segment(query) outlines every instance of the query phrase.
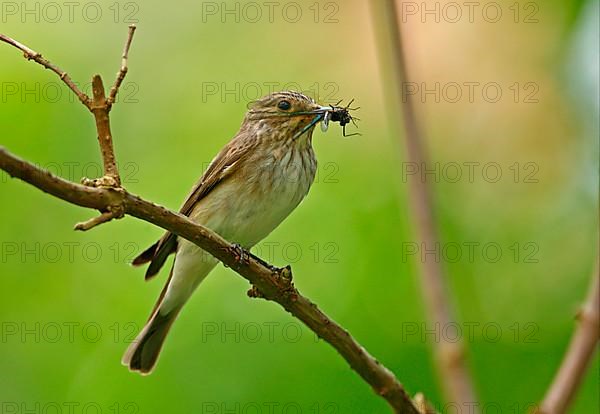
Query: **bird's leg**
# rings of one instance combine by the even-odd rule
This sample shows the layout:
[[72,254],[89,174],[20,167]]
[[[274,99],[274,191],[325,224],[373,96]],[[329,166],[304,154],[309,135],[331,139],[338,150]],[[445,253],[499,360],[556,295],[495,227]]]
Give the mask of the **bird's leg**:
[[[280,268],[274,266],[247,250],[237,243],[233,243],[230,248],[230,250],[236,257],[237,264],[250,264],[250,258],[264,266],[270,270],[275,278],[277,278],[286,289],[286,290],[295,291],[292,280],[292,271],[290,265]],[[256,286],[252,286],[247,292],[247,295],[252,298],[263,298],[265,297]]]
[[289,265],[284,268],[279,268],[272,265],[261,258],[255,255],[248,250],[244,249],[241,245],[237,243],[232,243],[230,250],[236,257],[236,259],[239,264],[243,263],[248,264],[251,258],[255,261],[266,267],[270,270],[275,274],[280,275],[287,270],[291,276],[291,269]]

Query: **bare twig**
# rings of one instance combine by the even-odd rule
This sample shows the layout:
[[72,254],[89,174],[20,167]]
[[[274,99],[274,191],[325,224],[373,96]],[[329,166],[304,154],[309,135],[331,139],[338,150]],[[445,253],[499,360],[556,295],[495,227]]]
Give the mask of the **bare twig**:
[[103,161],[104,173],[104,179],[100,185],[116,187],[120,185],[120,179],[115,157],[113,145],[112,135],[110,127],[109,112],[108,104],[105,95],[105,90],[100,75],[95,75],[92,81],[93,101],[92,112],[95,118],[99,144]]
[[41,54],[7,36],[0,33],[0,41],[7,43],[22,51],[24,53],[24,57],[28,60],[33,60],[48,69],[56,73],[60,78],[75,94],[80,99],[81,103],[91,110],[91,99],[77,87],[68,74],[57,66],[53,64],[47,59],[43,58]]
[[579,324],[573,335],[560,367],[540,406],[539,414],[561,414],[566,413],[568,408],[571,403],[596,350],[600,334],[600,266],[597,261],[586,300],[577,317]]
[[116,218],[120,218],[123,217],[123,212],[119,209],[112,209],[109,211],[104,212],[97,216],[92,218],[84,222],[77,223],[74,227],[74,230],[86,231],[92,229],[92,228]]
[[[278,269],[250,254],[242,254],[246,258],[242,261],[236,253],[239,249],[211,230],[192,221],[187,217],[147,201],[129,193],[121,187],[112,146],[112,138],[108,114],[109,108],[100,76],[96,75],[93,80],[94,104],[82,101],[93,112],[96,122],[105,169],[105,176],[97,180],[86,180],[83,185],[67,181],[9,153],[0,146],[0,168],[9,174],[31,184],[49,194],[76,205],[99,210],[103,214],[77,226],[81,230],[88,229],[125,213],[156,225],[190,241],[209,253],[249,281],[263,298],[276,302],[301,321],[321,338],[328,342],[371,387],[379,395],[386,400],[396,413],[407,414],[420,414],[414,404],[394,375],[374,358],[344,329],[321,311],[307,298],[301,295],[292,282],[290,268]],[[130,28],[130,34],[125,48],[124,57],[126,68],[126,56],[134,29]],[[119,74],[116,83],[118,89]]]
[[121,66],[116,79],[113,85],[110,90],[109,95],[107,102],[110,110],[110,108],[115,101],[119,88],[123,81],[127,73],[128,69],[128,57],[129,51],[133,38],[136,28],[135,24],[131,24],[129,27],[128,36],[124,48],[122,55],[122,59]]
[[[93,90],[93,100],[87,95],[79,89],[67,73],[46,59],[39,53],[25,45],[5,35],[0,33],[0,40],[22,51],[26,59],[33,60],[41,65],[57,74],[60,78],[75,94],[84,106],[90,110],[95,116],[98,133],[98,137],[104,163],[104,175],[103,179],[97,181],[98,185],[109,186],[116,186],[120,185],[120,179],[116,165],[109,122],[108,113],[110,110],[109,100],[105,99],[105,93],[102,81],[99,75],[95,75],[92,82]],[[116,79],[115,84],[111,90],[111,95],[114,99],[117,93],[119,87],[125,76],[127,69],[127,57],[135,29],[134,25],[129,26],[129,34],[124,49],[121,67]]]
[[[402,97],[402,84],[408,80],[398,18],[398,10],[394,0],[373,0],[371,3],[376,27],[385,22],[383,29],[388,32],[382,42],[387,45],[381,56],[389,56],[401,104],[406,135],[406,147],[409,161],[422,166],[427,157],[421,132],[418,125],[410,96]],[[471,378],[465,365],[463,345],[458,342],[452,342],[442,337],[436,344],[436,359],[446,398],[454,403],[471,405],[476,401]],[[431,322],[446,327],[452,326],[453,319],[450,305],[447,298],[448,290],[445,283],[445,276],[441,264],[434,259],[422,260],[421,281],[428,317]],[[425,181],[416,176],[411,176],[410,197],[412,211],[415,218],[415,229],[422,246],[437,246],[438,234],[435,222],[430,189]]]

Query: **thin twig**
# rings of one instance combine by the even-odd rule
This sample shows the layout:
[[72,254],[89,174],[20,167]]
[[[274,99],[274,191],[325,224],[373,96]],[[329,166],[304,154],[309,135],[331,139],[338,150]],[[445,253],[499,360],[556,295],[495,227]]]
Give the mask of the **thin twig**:
[[128,69],[128,57],[129,51],[133,38],[136,28],[135,24],[130,24],[127,39],[123,50],[121,66],[116,79],[113,85],[110,90],[109,95],[107,102],[110,110],[110,108],[115,101],[119,88],[123,81],[127,73]]
[[121,189],[85,186],[67,181],[9,153],[0,146],[0,169],[48,193],[72,204],[104,211],[120,205],[124,213],[156,225],[190,241],[209,253],[242,276],[258,289],[264,298],[277,302],[285,309],[301,321],[321,338],[329,343],[372,388],[375,392],[387,401],[396,413],[409,414],[419,414],[412,401],[392,372],[373,357],[343,328],[326,315],[311,301],[300,294],[287,275],[289,270],[278,270],[251,255],[247,255],[245,260],[241,260],[235,253],[237,248],[213,231],[192,221],[187,217],[142,199]]
[[80,99],[81,103],[91,110],[91,101],[90,97],[80,90],[75,84],[68,74],[57,66],[53,64],[47,59],[43,58],[41,54],[31,49],[25,45],[5,35],[0,33],[0,40],[15,47],[24,53],[24,57],[28,60],[33,60],[44,67],[56,73],[60,78],[75,94]]
[[[382,50],[382,56],[389,56],[391,60],[392,70],[396,77],[395,81],[400,99],[406,137],[407,156],[410,162],[416,165],[423,165],[427,157],[423,144],[423,140],[410,97],[402,97],[402,84],[408,80],[406,68],[400,26],[399,28],[397,6],[395,0],[373,0],[371,4],[375,19],[374,24],[378,26],[385,22],[381,29],[388,32],[381,42],[386,44],[385,50]],[[471,379],[464,362],[464,349],[462,343],[449,341],[443,337],[435,346],[437,364],[446,397],[449,401],[471,407],[476,400]],[[451,307],[447,298],[448,293],[443,268],[439,262],[431,258],[427,258],[422,263],[420,278],[429,321],[437,326],[450,327],[453,321]],[[431,193],[428,183],[417,176],[412,176],[410,186],[410,199],[412,212],[415,218],[415,229],[421,244],[430,248],[437,245],[438,233],[435,222]]]
[[123,217],[123,212],[119,210],[111,209],[111,211],[107,211],[102,213],[98,216],[92,218],[86,221],[77,223],[74,227],[74,230],[85,231],[89,230],[101,224],[111,221],[112,219],[119,218]]
[[105,90],[100,75],[95,75],[92,80],[93,101],[92,112],[94,115],[96,123],[98,141],[100,146],[102,159],[103,159],[104,175],[102,185],[116,187],[120,185],[120,179],[115,157],[111,130],[110,126],[109,111],[107,101],[105,95]]
[[564,414],[572,401],[596,350],[600,334],[600,266],[597,261],[592,278],[586,300],[577,317],[579,324],[574,332],[560,367],[540,406],[539,414]]

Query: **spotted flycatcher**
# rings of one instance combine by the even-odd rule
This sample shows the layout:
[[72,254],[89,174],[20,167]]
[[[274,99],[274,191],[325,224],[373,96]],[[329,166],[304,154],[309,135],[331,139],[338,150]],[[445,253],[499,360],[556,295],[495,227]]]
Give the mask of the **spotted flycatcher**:
[[[315,176],[317,163],[311,143],[315,125],[322,120],[325,128],[330,115],[334,121],[338,115],[334,107],[319,106],[314,100],[300,93],[287,91],[274,93],[251,103],[239,131],[214,159],[192,190],[180,211],[194,221],[211,229],[226,239],[248,250],[268,235],[295,209],[308,192]],[[184,305],[199,284],[217,264],[216,259],[191,242],[167,232],[160,240],[142,253],[133,262],[134,266],[150,262],[146,275],[146,280],[156,275],[170,254],[175,253],[175,259],[167,282],[145,326],[127,350],[122,361],[130,370],[148,374],[153,370],[169,329]]]

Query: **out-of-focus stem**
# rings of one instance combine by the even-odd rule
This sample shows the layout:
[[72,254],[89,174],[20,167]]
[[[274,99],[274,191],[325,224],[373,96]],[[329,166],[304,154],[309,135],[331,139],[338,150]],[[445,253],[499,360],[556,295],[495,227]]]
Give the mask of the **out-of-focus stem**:
[[566,413],[584,376],[587,368],[596,350],[600,334],[600,266],[597,261],[589,290],[587,298],[577,317],[579,324],[573,335],[560,367],[540,406],[539,414],[561,414]]
[[[406,138],[407,160],[415,165],[423,165],[427,160],[423,137],[417,121],[411,97],[402,95],[402,85],[408,81],[402,41],[402,36],[398,21],[398,10],[394,0],[371,0],[374,17],[374,25],[379,26],[382,33],[381,43],[386,46],[380,51],[382,60],[387,60],[394,78],[390,80],[397,89],[397,98],[400,103]],[[435,354],[441,380],[446,397],[450,401],[473,410],[473,405],[476,400],[471,378],[465,363],[464,352],[462,343],[448,341],[442,338],[435,345]],[[422,261],[420,278],[428,316],[431,323],[448,328],[453,321],[451,307],[448,300],[448,290],[446,286],[444,271],[440,263],[430,257]],[[430,248],[437,245],[438,233],[435,221],[430,187],[427,182],[416,175],[412,175],[410,185],[410,201],[415,224],[415,229],[419,242]]]

